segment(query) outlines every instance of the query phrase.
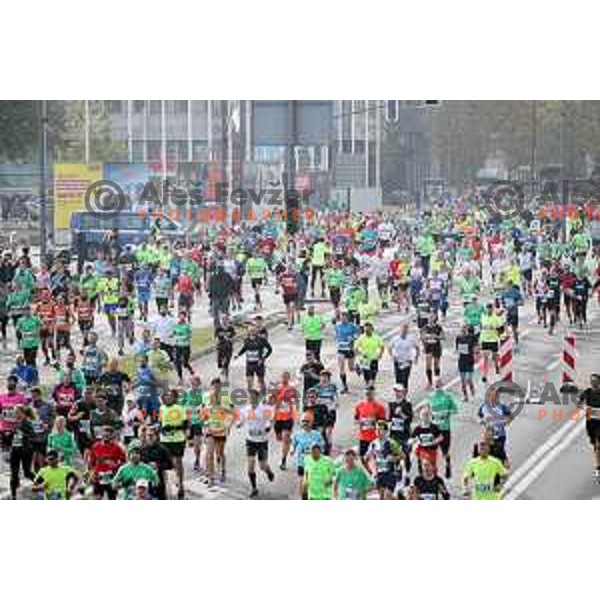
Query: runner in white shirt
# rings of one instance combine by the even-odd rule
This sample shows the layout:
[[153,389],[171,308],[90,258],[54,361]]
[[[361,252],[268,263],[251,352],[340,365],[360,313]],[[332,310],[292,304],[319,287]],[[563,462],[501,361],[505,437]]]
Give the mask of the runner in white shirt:
[[171,315],[164,313],[166,314],[160,314],[154,318],[150,324],[151,329],[155,337],[159,337],[161,344],[165,344],[171,346],[174,344],[173,329],[176,323],[175,319]]
[[248,475],[251,486],[250,498],[254,498],[258,496],[256,472],[256,462],[257,456],[260,468],[266,475],[271,483],[274,479],[274,474],[268,463],[268,436],[271,429],[274,412],[274,408],[264,403],[259,404],[259,394],[255,389],[249,390],[250,402],[240,410],[238,428],[244,427],[246,436],[246,450],[248,469]]
[[393,358],[396,384],[402,384],[408,391],[408,383],[413,362],[417,363],[420,353],[419,345],[415,336],[409,333],[409,326],[405,323],[402,327],[401,332],[390,341],[389,351]]
[[372,259],[371,266],[371,272],[375,279],[382,308],[387,308],[389,303],[389,272],[390,260],[382,255],[384,251],[380,250],[377,256]]
[[394,227],[392,223],[385,221],[380,223],[378,227],[378,237],[383,246],[387,246],[390,244],[394,234]]

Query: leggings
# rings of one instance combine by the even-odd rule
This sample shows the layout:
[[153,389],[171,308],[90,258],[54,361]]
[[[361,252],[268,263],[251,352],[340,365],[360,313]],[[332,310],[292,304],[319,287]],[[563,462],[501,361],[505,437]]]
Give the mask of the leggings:
[[183,366],[191,373],[193,370],[190,364],[190,359],[191,351],[190,346],[174,346],[175,353],[174,360],[177,373],[180,379],[184,378],[183,377]]
[[11,448],[10,457],[10,473],[11,471],[10,483],[11,493],[14,498],[16,496],[16,492],[20,485],[20,478],[19,478],[21,467],[25,477],[33,481],[34,477],[31,467],[33,453],[31,449],[21,447]]
[[6,340],[7,336],[7,328],[9,320],[8,316],[3,316],[5,317],[0,317],[0,332],[3,340]]

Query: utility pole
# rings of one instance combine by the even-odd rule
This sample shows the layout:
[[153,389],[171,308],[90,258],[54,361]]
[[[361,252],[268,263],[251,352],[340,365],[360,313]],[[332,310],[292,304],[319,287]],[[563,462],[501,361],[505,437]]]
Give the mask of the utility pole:
[[535,195],[536,187],[535,176],[536,170],[537,130],[537,101],[533,100],[532,102],[531,127],[531,161],[530,165],[531,185],[531,195]]
[[47,194],[46,175],[47,153],[47,100],[41,100],[40,111],[40,226],[40,255],[41,263],[45,262],[47,255],[47,222],[48,218],[47,211]]
[[298,143],[298,101],[290,100],[288,103],[288,130],[286,154],[286,173],[285,182],[286,202],[285,202],[287,230],[288,234],[293,234],[297,232],[300,224],[293,217],[302,218],[299,212],[300,204],[298,194],[295,188],[296,176],[296,150]]

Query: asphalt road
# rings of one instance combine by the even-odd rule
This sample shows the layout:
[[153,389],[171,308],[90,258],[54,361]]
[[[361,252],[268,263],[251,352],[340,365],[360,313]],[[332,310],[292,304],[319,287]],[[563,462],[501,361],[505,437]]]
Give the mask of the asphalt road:
[[[562,418],[551,413],[557,407],[536,402],[536,390],[540,390],[547,381],[559,384],[561,371],[560,356],[564,327],[560,324],[555,335],[551,336],[535,321],[533,303],[530,299],[521,310],[522,339],[514,360],[514,379],[532,397],[509,428],[508,449],[511,462],[511,475],[506,487],[506,498],[554,499],[559,498],[592,498],[600,496],[600,488],[592,483],[592,455],[582,424],[569,421],[568,407],[564,407]],[[234,428],[226,444],[227,481],[210,489],[195,476],[192,469],[193,451],[188,449],[185,459],[187,497],[193,499],[234,499],[247,498],[249,493],[243,432]],[[453,476],[450,484],[454,497],[460,497],[462,470],[481,431],[476,415],[478,403],[460,401],[460,411],[452,422],[452,446]],[[270,331],[270,339],[274,352],[267,365],[267,374],[270,380],[277,379],[283,370],[298,371],[304,359],[304,344],[299,329],[289,332],[282,324]],[[259,474],[260,499],[297,499],[297,480],[293,461],[288,462],[288,471],[279,471],[280,448],[273,435],[269,445],[271,464],[276,474],[275,482],[269,483]],[[342,396],[334,436],[334,454],[356,444],[352,419],[353,408],[364,392],[363,380],[354,374],[349,376],[351,394]],[[589,373],[595,370],[594,355],[600,345],[600,311],[593,299],[589,311],[589,332],[577,333],[578,369],[578,384],[586,386]],[[453,297],[445,325],[447,339],[442,360],[442,377],[446,388],[460,396],[453,341],[459,327],[462,311],[459,300]],[[377,331],[388,339],[396,333],[403,322],[413,323],[413,316],[384,310],[377,320]],[[377,384],[378,398],[385,402],[392,398],[393,368],[390,356],[386,354],[381,362]],[[425,379],[424,364],[421,360],[413,369],[409,391],[414,403],[424,396]],[[332,326],[327,329],[322,355],[325,365],[330,367],[338,381],[336,356]],[[217,372],[215,355],[208,355],[194,365],[206,383]],[[244,358],[232,363],[231,387],[244,387]],[[266,292],[264,313],[281,310],[280,298],[271,292]],[[0,372],[6,373],[13,354],[10,349],[0,355]],[[205,309],[198,309],[193,326],[202,326],[210,321]],[[477,394],[482,399],[486,389],[476,375]],[[0,476],[0,494],[6,491],[8,481],[5,474]],[[330,312],[329,304],[318,304],[318,311]],[[541,410],[547,410],[545,417]]]

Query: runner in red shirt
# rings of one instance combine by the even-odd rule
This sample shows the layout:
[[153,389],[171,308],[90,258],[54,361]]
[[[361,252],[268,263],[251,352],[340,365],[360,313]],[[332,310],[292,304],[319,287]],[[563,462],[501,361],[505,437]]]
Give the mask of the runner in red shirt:
[[297,404],[299,396],[296,388],[290,381],[291,377],[290,372],[284,371],[281,376],[280,382],[273,390],[271,394],[271,403],[274,404],[274,430],[276,435],[276,439],[282,443],[282,456],[280,465],[280,469],[283,470],[287,469],[286,463],[291,445],[291,436],[293,429],[295,414],[297,411]]
[[377,421],[382,420],[386,420],[386,408],[382,403],[375,399],[375,387],[371,385],[366,388],[366,397],[357,404],[354,411],[354,422],[358,427],[359,453],[364,464],[364,458],[372,441],[377,438],[376,427]]
[[193,304],[193,296],[194,284],[192,279],[187,273],[182,273],[179,277],[177,283],[177,290],[179,294],[178,305],[179,311],[183,311],[190,312]]
[[575,284],[576,278],[573,272],[566,270],[560,278],[560,283],[563,294],[564,305],[570,324],[573,324],[572,295],[573,288]]
[[125,450],[118,442],[114,441],[114,429],[110,426],[103,427],[102,439],[93,444],[87,456],[89,481],[92,483],[94,499],[102,499],[105,493],[110,500],[116,500],[117,492],[112,487],[112,479],[121,465],[125,463],[127,459]]
[[94,325],[94,314],[95,310],[94,303],[87,296],[83,295],[77,299],[75,305],[77,318],[80,330],[84,340],[84,345],[86,345],[88,332],[92,330]]
[[52,354],[52,358],[55,359],[54,338],[54,329],[55,301],[49,289],[45,288],[40,291],[40,298],[34,309],[34,314],[40,317],[42,324],[40,331],[40,335],[42,350],[47,365],[50,365],[50,354]]
[[286,307],[287,314],[288,330],[292,330],[297,318],[297,308],[298,292],[296,276],[291,266],[289,264],[280,276],[279,281],[282,291],[283,301]]

